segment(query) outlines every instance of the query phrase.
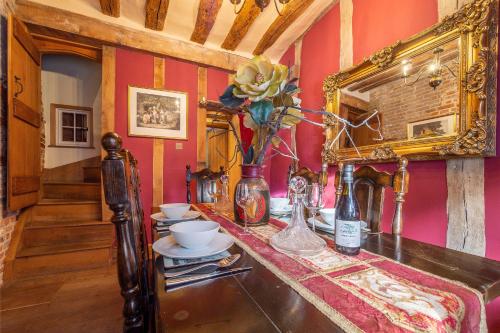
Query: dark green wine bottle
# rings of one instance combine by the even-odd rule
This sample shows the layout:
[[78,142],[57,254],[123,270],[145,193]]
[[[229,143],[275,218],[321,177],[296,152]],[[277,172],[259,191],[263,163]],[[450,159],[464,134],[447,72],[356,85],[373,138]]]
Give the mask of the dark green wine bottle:
[[354,166],[349,164],[344,166],[343,175],[343,191],[336,206],[335,219],[335,240],[336,250],[341,253],[347,255],[356,255],[360,253],[361,232],[360,213],[358,203],[354,193],[353,184],[353,174]]

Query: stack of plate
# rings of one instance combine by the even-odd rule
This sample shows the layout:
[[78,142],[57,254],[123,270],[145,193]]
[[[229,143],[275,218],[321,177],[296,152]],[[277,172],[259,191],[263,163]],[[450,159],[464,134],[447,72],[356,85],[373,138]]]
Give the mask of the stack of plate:
[[193,259],[214,256],[223,252],[230,248],[235,243],[232,237],[223,233],[217,233],[213,240],[205,247],[194,249],[190,249],[180,246],[172,235],[161,238],[153,243],[153,250],[158,253],[166,257],[176,259]]
[[155,221],[156,221],[155,226],[158,231],[164,231],[168,230],[168,227],[174,224],[179,222],[183,222],[198,219],[201,215],[201,213],[197,211],[188,211],[185,215],[180,218],[173,219],[167,217],[161,212],[156,213],[151,215],[151,219]]
[[335,230],[335,226],[327,223],[323,220],[321,216],[316,216],[315,220],[315,222],[313,217],[308,218],[307,221],[308,225],[312,227],[314,223],[315,228],[322,231],[333,234]]
[[292,211],[292,206],[290,206],[280,210],[270,209],[270,214],[274,216],[284,216],[291,215]]

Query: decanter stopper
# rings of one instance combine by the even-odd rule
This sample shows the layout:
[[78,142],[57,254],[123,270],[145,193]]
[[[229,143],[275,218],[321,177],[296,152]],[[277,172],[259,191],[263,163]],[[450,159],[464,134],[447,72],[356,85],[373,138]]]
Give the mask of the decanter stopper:
[[304,192],[306,188],[307,184],[307,182],[305,178],[300,176],[295,176],[297,177],[293,177],[290,181],[290,186],[289,184],[291,191],[295,194],[300,194]]

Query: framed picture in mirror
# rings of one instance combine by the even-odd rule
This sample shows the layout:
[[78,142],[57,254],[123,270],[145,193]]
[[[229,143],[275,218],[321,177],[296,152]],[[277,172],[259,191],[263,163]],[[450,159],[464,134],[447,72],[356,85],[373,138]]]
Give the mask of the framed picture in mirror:
[[407,135],[409,140],[421,139],[426,138],[447,136],[456,135],[457,131],[457,115],[453,114],[454,115],[441,116],[413,122],[408,123],[407,128]]

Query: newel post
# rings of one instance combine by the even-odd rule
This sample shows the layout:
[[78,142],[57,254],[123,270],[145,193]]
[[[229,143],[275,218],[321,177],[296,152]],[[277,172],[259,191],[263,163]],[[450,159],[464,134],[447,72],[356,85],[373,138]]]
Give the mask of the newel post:
[[136,254],[132,241],[133,233],[131,229],[131,217],[128,212],[129,206],[129,199],[124,159],[121,154],[122,146],[122,141],[118,134],[109,132],[102,137],[101,144],[108,154],[101,163],[105,198],[105,201],[113,212],[111,222],[115,225],[116,235],[118,243],[117,254],[117,261],[118,277],[121,290],[121,294],[125,301],[123,312],[125,318],[123,332],[139,332],[144,325],[144,320],[141,309],[141,296],[139,286],[138,267]]

